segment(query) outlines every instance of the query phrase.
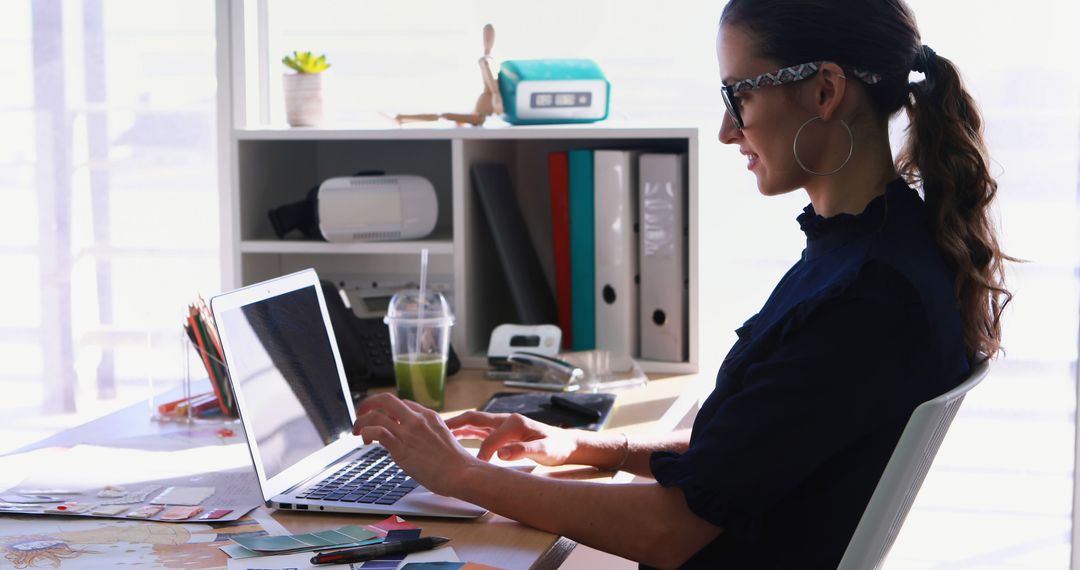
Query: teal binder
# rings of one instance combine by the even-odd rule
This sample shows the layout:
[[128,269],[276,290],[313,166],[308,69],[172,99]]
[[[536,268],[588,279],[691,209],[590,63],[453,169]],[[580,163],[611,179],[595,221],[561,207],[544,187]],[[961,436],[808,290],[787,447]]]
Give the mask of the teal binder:
[[596,347],[595,253],[594,159],[592,149],[568,150],[570,229],[571,302],[572,312],[571,350],[590,350]]

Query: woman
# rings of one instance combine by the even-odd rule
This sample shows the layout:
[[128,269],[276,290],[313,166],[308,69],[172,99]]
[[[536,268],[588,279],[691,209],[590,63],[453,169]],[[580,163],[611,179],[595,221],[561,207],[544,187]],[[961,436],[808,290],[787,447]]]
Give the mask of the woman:
[[[837,565],[909,416],[917,405],[951,389],[965,378],[974,359],[994,356],[1000,345],[999,317],[1010,296],[1003,286],[1003,260],[988,213],[997,188],[989,174],[978,112],[952,63],[922,44],[912,14],[900,0],[731,0],[724,9],[716,42],[727,111],[719,136],[745,155],[762,194],[775,195],[805,188],[811,203],[798,218],[808,246],[758,313],[745,322],[719,372],[714,391],[704,403],[691,432],[646,441],[605,434],[566,432],[514,416],[467,413],[443,423],[434,413],[390,396],[374,396],[361,406],[354,432],[385,445],[400,465],[435,492],[456,496],[530,525],[651,566],[710,568],[825,568]],[[546,464],[573,463],[620,469],[655,478],[656,484],[605,485],[546,479],[486,464],[495,452],[507,460],[526,456]],[[887,121],[903,108],[911,120],[906,144],[894,163]],[[483,438],[479,460],[464,451],[454,437]],[[924,79],[908,83],[913,69]],[[924,200],[904,180],[922,188]]]

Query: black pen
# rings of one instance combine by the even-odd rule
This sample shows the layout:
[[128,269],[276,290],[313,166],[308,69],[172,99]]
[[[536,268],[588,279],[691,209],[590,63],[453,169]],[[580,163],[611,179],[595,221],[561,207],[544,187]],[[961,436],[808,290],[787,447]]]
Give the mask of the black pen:
[[410,539],[398,542],[384,543],[369,545],[317,554],[309,560],[313,564],[328,564],[335,563],[339,564],[357,562],[375,559],[380,556],[404,554],[432,549],[450,541],[449,538],[434,536],[416,539]]
[[598,421],[602,415],[600,411],[583,405],[561,396],[553,395],[550,399],[552,405],[580,415],[593,421]]

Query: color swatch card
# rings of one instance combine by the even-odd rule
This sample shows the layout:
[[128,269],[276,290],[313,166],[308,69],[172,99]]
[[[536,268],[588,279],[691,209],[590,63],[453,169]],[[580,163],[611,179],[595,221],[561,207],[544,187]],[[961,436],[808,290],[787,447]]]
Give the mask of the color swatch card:
[[237,536],[233,540],[247,549],[262,553],[276,553],[358,545],[357,543],[368,541],[377,537],[376,533],[357,525],[351,525],[320,532],[280,536]]
[[[347,536],[352,541],[340,543],[325,547],[305,547],[283,552],[304,552],[327,548],[344,548],[379,543],[391,532],[401,529],[415,529],[415,526],[398,516],[393,515],[375,524],[362,526],[352,525],[310,534],[318,534],[320,539],[333,540],[345,540],[341,535]],[[284,551],[259,551],[248,548],[234,538],[236,543],[223,546],[219,548],[233,559],[242,559],[265,556],[271,553],[276,554]],[[264,539],[255,544],[278,546],[298,545],[296,539],[306,535],[278,535],[276,536],[259,536],[250,538]],[[270,541],[265,539],[284,539],[293,539],[293,541]],[[354,537],[366,537],[353,541]]]

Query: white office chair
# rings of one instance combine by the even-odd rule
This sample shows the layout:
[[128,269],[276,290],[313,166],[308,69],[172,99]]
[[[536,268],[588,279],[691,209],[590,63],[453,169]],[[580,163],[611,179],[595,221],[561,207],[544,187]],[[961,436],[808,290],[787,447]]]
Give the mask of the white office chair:
[[895,540],[939,448],[966,394],[987,375],[988,361],[984,359],[974,366],[969,377],[956,388],[917,407],[908,422],[864,512],[840,563],[838,570],[862,570],[879,568]]

